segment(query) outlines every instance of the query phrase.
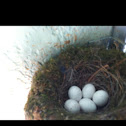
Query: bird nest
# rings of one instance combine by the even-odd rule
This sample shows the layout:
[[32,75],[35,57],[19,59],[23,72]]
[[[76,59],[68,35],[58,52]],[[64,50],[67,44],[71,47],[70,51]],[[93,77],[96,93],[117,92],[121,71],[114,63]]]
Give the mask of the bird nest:
[[[43,120],[97,120],[101,120],[126,119],[124,115],[126,114],[125,106],[126,102],[125,97],[126,99],[126,54],[116,49],[112,49],[106,50],[106,48],[99,46],[78,46],[72,45],[65,48],[61,50],[60,54],[55,57],[51,58],[44,64],[41,67],[35,74],[33,77],[33,80],[30,92],[29,93],[28,100],[25,106],[26,119]],[[74,114],[70,113],[64,109],[64,103],[68,98],[68,90],[71,86],[75,85],[81,88],[87,83],[91,83],[95,85],[96,90],[102,89],[108,92],[109,96],[109,100],[106,106],[102,108],[98,108],[95,113],[82,113]]]

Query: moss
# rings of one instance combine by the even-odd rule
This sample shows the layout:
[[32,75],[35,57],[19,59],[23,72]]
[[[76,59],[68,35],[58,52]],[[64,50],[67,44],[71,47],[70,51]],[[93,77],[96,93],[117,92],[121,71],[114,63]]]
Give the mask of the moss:
[[[105,48],[95,44],[92,46],[79,46],[75,45],[67,46],[66,48],[62,49],[60,54],[56,57],[51,58],[34,74],[32,84],[31,90],[28,97],[28,100],[25,106],[25,110],[33,120],[34,118],[33,111],[35,110],[36,106],[39,107],[39,112],[41,112],[40,117],[41,115],[41,119],[51,119],[68,120],[66,119],[75,120],[89,120],[93,119],[97,120],[98,119],[102,119],[102,116],[106,114],[109,112],[114,112],[114,111],[124,107],[126,103],[126,101],[122,102],[120,106],[115,106],[115,103],[119,102],[114,99],[111,103],[111,107],[108,107],[108,110],[104,112],[103,113],[102,115],[98,112],[89,114],[81,113],[75,115],[68,112],[63,108],[63,104],[61,100],[58,95],[59,90],[64,77],[64,71],[65,71],[71,67],[74,67],[73,60],[75,64],[77,64],[81,61],[89,62],[90,63],[93,61],[101,61],[102,65],[104,65],[108,64],[110,68],[113,67],[113,69],[109,69],[109,71],[115,74],[115,70],[116,70],[120,71],[120,75],[125,81],[126,73],[126,63],[124,62],[123,62],[119,64],[119,62],[126,58],[126,55],[122,52],[114,49],[108,50],[105,49]],[[117,99],[121,98],[122,96],[121,93]],[[126,88],[124,85],[123,88]]]

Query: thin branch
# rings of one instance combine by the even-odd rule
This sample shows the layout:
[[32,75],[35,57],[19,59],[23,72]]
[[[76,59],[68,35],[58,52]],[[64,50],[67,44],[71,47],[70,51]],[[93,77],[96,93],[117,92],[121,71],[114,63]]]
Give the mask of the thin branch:
[[124,62],[125,60],[126,62],[126,58],[125,58],[119,62],[115,65],[110,68],[113,69],[113,68],[118,66]]
[[109,65],[106,65],[102,67],[93,74],[88,80],[88,82],[90,82],[96,74],[102,70],[103,69],[109,67]]

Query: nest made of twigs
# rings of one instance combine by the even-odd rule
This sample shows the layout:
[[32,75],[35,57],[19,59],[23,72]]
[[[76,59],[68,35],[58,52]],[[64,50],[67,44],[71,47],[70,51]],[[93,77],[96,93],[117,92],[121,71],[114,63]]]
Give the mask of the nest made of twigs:
[[[27,115],[31,115],[32,119],[35,119],[34,113],[36,106],[39,108],[36,113],[40,113],[39,119],[109,119],[110,115],[124,106],[126,93],[125,89],[126,89],[125,77],[126,73],[125,74],[126,65],[125,60],[126,62],[126,55],[122,52],[118,50],[114,49],[107,50],[104,48],[99,47],[95,47],[75,46],[69,46],[64,50],[62,50],[60,54],[56,57],[51,59],[43,65],[41,69],[34,75],[32,87],[29,96],[27,103],[25,107],[25,111],[27,112]],[[109,99],[108,103],[104,108],[100,109],[95,113],[86,114],[82,113],[75,115],[71,114],[64,109],[64,103],[68,98],[68,90],[73,84],[81,88],[88,83],[93,83],[97,90],[102,89],[107,91],[109,95]]]

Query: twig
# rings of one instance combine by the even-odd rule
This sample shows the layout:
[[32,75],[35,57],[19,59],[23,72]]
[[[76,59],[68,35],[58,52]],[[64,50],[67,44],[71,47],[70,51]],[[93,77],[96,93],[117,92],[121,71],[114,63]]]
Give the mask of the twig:
[[93,74],[88,80],[89,83],[95,75],[103,69],[109,67],[109,65],[106,65],[102,67]]
[[[116,70],[117,76],[119,81],[121,79],[119,71]],[[121,90],[123,90],[121,85],[120,84],[119,82],[119,86]]]
[[119,62],[115,65],[110,68],[113,69],[113,68],[118,66],[124,62],[125,60],[126,62],[126,58],[125,58]]
[[70,79],[67,81],[71,81],[71,80],[73,76],[73,68],[71,71]]
[[107,70],[103,68],[105,72],[111,75],[111,77],[113,77],[118,83],[118,80],[112,73]]

